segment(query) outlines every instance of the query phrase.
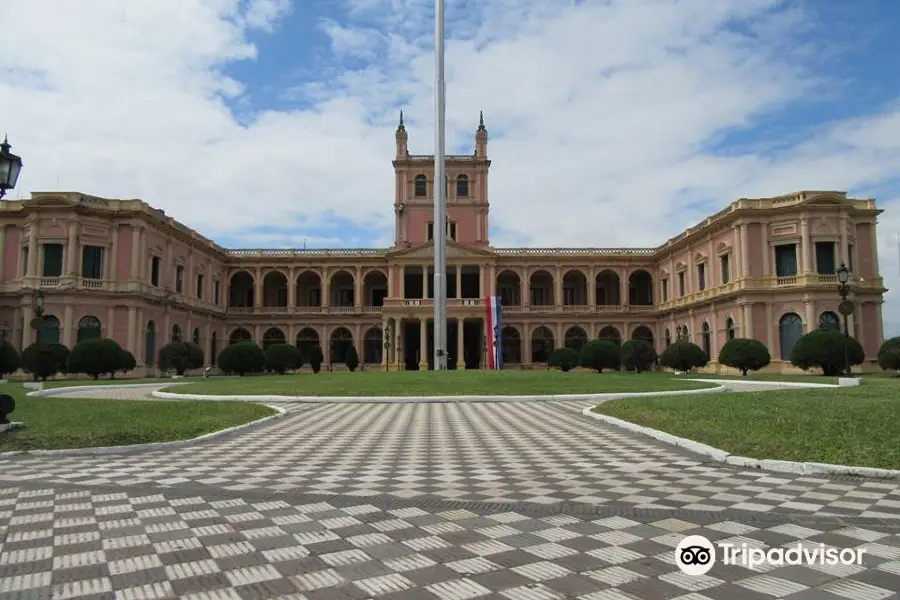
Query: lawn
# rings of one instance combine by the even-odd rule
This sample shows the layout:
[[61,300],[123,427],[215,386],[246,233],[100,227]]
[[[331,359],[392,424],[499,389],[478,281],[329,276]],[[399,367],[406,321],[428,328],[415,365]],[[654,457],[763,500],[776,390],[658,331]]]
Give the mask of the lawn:
[[10,421],[23,421],[24,427],[0,433],[0,452],[42,449],[67,449],[127,445],[188,439],[262,418],[275,413],[273,409],[261,404],[221,402],[99,400],[47,397],[28,397],[20,384],[9,383],[2,386],[0,392],[12,395],[16,401],[16,410],[9,415]]
[[710,445],[736,455],[754,458],[826,463],[881,468],[900,469],[900,379],[881,377],[866,377],[858,388],[845,388],[756,392],[613,400],[596,407],[594,411]]
[[565,373],[554,370],[505,370],[499,371],[464,370],[460,371],[346,372],[299,373],[281,376],[263,375],[234,378],[211,379],[170,388],[171,392],[222,395],[347,396],[437,396],[460,395],[528,395],[636,392],[708,388],[714,385],[687,381],[683,378],[661,373],[598,373],[578,370]]
[[[83,386],[106,385],[121,385],[153,383],[171,383],[174,379],[168,377],[162,378],[109,379],[107,378],[96,380],[89,379],[67,380],[44,381],[44,389]],[[200,379],[200,377],[193,377],[192,379]],[[174,381],[183,381],[179,379]]]

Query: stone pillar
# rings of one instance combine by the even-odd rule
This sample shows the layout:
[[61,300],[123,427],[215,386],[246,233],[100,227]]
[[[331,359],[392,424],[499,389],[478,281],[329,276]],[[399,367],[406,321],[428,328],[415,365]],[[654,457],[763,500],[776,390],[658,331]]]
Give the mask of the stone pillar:
[[420,318],[420,342],[419,367],[420,370],[428,370],[428,356],[427,333],[428,335],[427,318]]
[[111,339],[115,339],[115,306],[110,306],[107,311],[106,328],[106,333],[105,337]]
[[405,298],[406,289],[405,287],[406,265],[398,265],[397,268],[399,278],[398,293],[398,298]]
[[[751,306],[748,302],[742,305],[743,314],[743,337],[753,339],[754,337]],[[769,351],[773,352],[774,349]]]
[[[629,292],[629,274],[626,268],[625,270],[617,271],[620,277],[619,294],[619,300],[618,304],[622,306],[628,306],[630,301]],[[689,292],[689,287],[685,290]],[[688,282],[685,286],[689,286]]]
[[142,229],[137,225],[132,228],[131,270],[131,278],[136,280],[140,279],[141,271],[141,263],[144,259],[141,254],[142,250],[141,237],[142,239]]
[[456,271],[456,293],[455,297],[458,299],[462,298],[461,288],[462,282],[462,265],[458,265],[455,267]]
[[66,263],[63,275],[69,277],[74,277],[77,275],[78,255],[78,221],[70,221],[68,227],[68,237],[66,251]]
[[[364,305],[363,296],[363,275],[361,266],[357,266],[356,269],[354,281],[354,307],[360,307]],[[361,352],[359,356],[362,356]]]
[[170,311],[167,307],[165,311],[162,331],[157,333],[156,342],[157,349],[171,342],[172,325],[171,324],[171,315]]
[[260,307],[264,306],[264,291],[262,271],[261,267],[256,267],[254,277],[254,307]]
[[[872,266],[871,277],[879,277],[878,246],[878,242],[876,228],[874,220],[870,228],[871,242],[871,264]],[[858,270],[860,269],[859,261],[854,261],[853,267]],[[848,260],[847,265],[850,266],[849,247],[847,251],[848,255]],[[883,331],[880,327],[878,331]]]
[[260,324],[256,324],[253,328],[253,341],[262,347],[262,329]]
[[327,309],[330,305],[330,274],[328,268],[324,267],[322,271],[322,287],[321,304],[327,313]]
[[[142,282],[146,282],[149,278],[148,269],[149,265],[149,261],[147,245],[147,230],[141,227],[138,231],[140,235],[139,266],[139,278]],[[156,361],[154,357],[152,361]]]
[[31,327],[31,321],[34,317],[33,306],[30,302],[22,307],[22,350],[31,344],[36,338],[36,332]]
[[26,277],[38,277],[38,247],[39,223],[36,221],[32,223],[29,229],[28,252],[28,260],[27,264]]
[[532,364],[532,338],[529,330],[529,326],[522,327],[523,334],[522,339],[522,355],[521,359],[523,364],[528,365]]
[[497,296],[497,280],[496,265],[490,264],[488,269],[489,275],[488,295],[493,296]]
[[590,267],[589,269],[587,283],[587,304],[592,307],[596,306],[596,279],[597,273],[595,267]]
[[775,340],[773,320],[772,309],[772,304],[767,302],[765,309],[765,314],[766,344],[769,349],[774,348]]
[[109,269],[104,271],[103,278],[108,281],[116,281],[117,277],[118,265],[119,230],[119,223],[113,223],[112,228],[112,239],[109,251],[109,255],[104,262],[109,264]]
[[427,265],[422,265],[422,286],[423,288],[421,298],[426,300],[428,297],[428,286],[429,280],[428,273],[428,269]]
[[[771,250],[769,246],[769,226],[768,222],[762,223],[762,242],[761,244],[763,253],[762,258],[763,276],[774,274],[770,266],[770,260]],[[772,330],[768,326],[767,329]]]
[[740,257],[741,255],[740,272],[742,277],[749,277],[749,267],[748,246],[749,248],[747,228],[746,223],[741,223],[740,228]]
[[564,304],[563,291],[563,272],[561,267],[557,266],[555,270],[554,279],[554,289],[553,287],[554,300],[552,304],[555,306],[561,306]]
[[289,267],[287,287],[288,295],[288,303],[289,311],[293,312],[296,305],[296,279],[297,275],[293,266]]
[[801,274],[805,274],[813,272],[815,270],[812,266],[810,247],[810,232],[808,219],[804,216],[801,220],[801,261],[800,270]]
[[464,325],[465,319],[461,318],[457,318],[457,341],[456,358],[457,370],[462,370],[465,368],[464,357]]
[[126,345],[126,349],[136,357],[138,356],[137,351],[137,319],[136,308],[132,306],[128,308],[128,332]]
[[321,344],[323,356],[323,364],[326,368],[330,368],[331,362],[331,358],[330,349],[331,351],[330,336],[331,332],[324,326],[321,333]]
[[521,292],[520,302],[523,307],[527,307],[530,306],[530,279],[529,268],[527,265],[523,270],[522,278],[520,284]]
[[70,349],[73,347],[76,340],[74,320],[74,306],[67,301],[64,306],[62,339],[63,345]]
[[808,333],[816,329],[818,324],[816,322],[815,316],[815,312],[813,306],[813,302],[808,299],[804,301],[805,315],[804,319],[806,322],[806,329],[805,333]]

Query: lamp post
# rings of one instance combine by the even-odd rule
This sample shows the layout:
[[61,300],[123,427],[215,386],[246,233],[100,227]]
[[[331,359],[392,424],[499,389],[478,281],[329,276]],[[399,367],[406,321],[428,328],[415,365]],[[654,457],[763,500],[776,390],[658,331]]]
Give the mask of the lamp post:
[[495,369],[500,361],[500,355],[498,351],[500,331],[499,325],[495,324],[493,328],[494,335],[493,340],[494,353],[495,361]]
[[383,362],[385,363],[385,371],[390,371],[390,354],[392,335],[390,325],[386,324],[384,327],[383,335],[384,343],[384,351],[385,353]]
[[22,161],[20,157],[10,152],[11,146],[8,142],[8,138],[4,137],[4,141],[0,146],[0,198],[4,197],[7,191],[13,189],[16,185],[17,181],[22,165]]
[[402,345],[402,334],[398,333],[397,336],[396,346],[397,358],[397,370],[400,371],[402,370],[401,365],[402,365],[401,360],[403,348]]
[[843,262],[836,272],[839,284],[838,290],[841,300],[838,309],[843,317],[844,335],[845,335],[844,346],[844,361],[845,373],[848,377],[852,376],[852,372],[849,357],[849,334],[848,317],[855,312],[855,305],[853,301],[848,299],[850,287],[851,272]]
[[44,310],[44,297],[42,292],[38,291],[34,299],[34,316],[30,322],[30,327],[38,333],[44,326],[43,314]]

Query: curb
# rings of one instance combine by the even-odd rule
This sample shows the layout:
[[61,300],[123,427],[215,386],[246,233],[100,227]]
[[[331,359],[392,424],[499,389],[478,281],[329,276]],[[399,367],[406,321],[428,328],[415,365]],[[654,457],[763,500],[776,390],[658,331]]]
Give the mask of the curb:
[[462,396],[369,396],[365,397],[349,396],[290,396],[268,395],[225,395],[181,394],[169,392],[153,391],[150,396],[160,399],[181,400],[264,402],[295,403],[366,403],[371,404],[412,403],[519,402],[550,401],[569,401],[578,400],[602,402],[621,398],[674,396],[724,392],[728,389],[723,384],[715,387],[687,390],[678,390],[654,392],[630,392],[595,394],[573,394],[514,396],[490,395]]
[[36,450],[24,450],[0,453],[0,458],[22,455],[55,455],[59,456],[98,455],[170,449],[191,445],[208,440],[226,436],[246,430],[286,416],[287,410],[281,406],[265,405],[276,411],[276,414],[265,417],[246,423],[185,440],[116,446],[73,449]]
[[821,388],[855,387],[860,385],[860,380],[857,378],[847,378],[843,377],[838,379],[838,384],[831,384],[811,382],[781,381],[773,380],[769,381],[765,380],[754,380],[736,379],[726,380],[710,378],[692,378],[684,379],[687,381],[694,381],[712,383],[732,382],[744,385],[772,386],[776,385],[783,388],[806,388],[808,389]]
[[900,478],[900,470],[848,466],[823,463],[790,461],[766,459],[757,459],[733,455],[723,450],[701,443],[610,416],[593,412],[593,407],[587,407],[581,414],[632,432],[645,435],[661,442],[676,446],[730,466],[745,468],[753,468],[764,471],[802,475],[853,475],[868,478],[887,479]]
[[128,388],[165,387],[169,387],[193,382],[174,382],[172,383],[152,383],[130,384],[123,384],[119,385],[115,384],[57,387],[44,389],[37,389],[26,394],[27,396],[38,397],[42,397],[60,395],[77,391],[92,391],[113,389]]

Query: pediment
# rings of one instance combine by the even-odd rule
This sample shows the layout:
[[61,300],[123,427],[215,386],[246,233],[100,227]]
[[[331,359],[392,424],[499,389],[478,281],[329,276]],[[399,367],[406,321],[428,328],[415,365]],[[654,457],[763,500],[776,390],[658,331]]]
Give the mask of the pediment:
[[[481,258],[489,256],[493,256],[491,252],[473,248],[466,247],[456,243],[448,242],[446,246],[446,254],[448,259],[475,257]],[[429,244],[398,250],[389,254],[390,257],[417,258],[434,258],[434,247],[433,242]]]
[[829,206],[846,204],[846,193],[840,192],[823,192],[821,193],[808,193],[801,204],[806,205],[825,205]]
[[36,196],[32,193],[32,198],[23,201],[23,204],[27,207],[33,207],[50,208],[54,207],[63,208],[68,208],[76,205],[77,204],[65,196],[59,195],[42,195]]

